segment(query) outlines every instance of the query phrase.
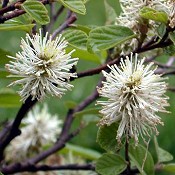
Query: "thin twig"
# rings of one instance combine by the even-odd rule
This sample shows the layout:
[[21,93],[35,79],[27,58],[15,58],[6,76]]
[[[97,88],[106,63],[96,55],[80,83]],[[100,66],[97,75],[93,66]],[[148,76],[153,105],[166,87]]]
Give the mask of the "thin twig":
[[67,18],[65,22],[57,29],[53,32],[52,36],[52,40],[60,33],[65,29],[69,27],[70,24],[74,23],[77,19],[76,15],[73,13],[72,13],[69,18]]
[[4,168],[3,172],[1,172],[5,174],[14,173],[27,171],[29,172],[46,171],[54,171],[63,170],[80,171],[78,170],[85,171],[89,170],[93,171],[95,170],[95,166],[92,164],[86,164],[82,165],[76,164],[70,164],[66,165],[53,166],[49,165],[32,165],[24,166],[16,165],[16,168],[14,165],[13,170],[15,171],[11,172],[12,167],[8,167]]
[[[73,132],[69,133],[72,123],[74,119],[74,114],[82,110],[92,103],[93,102],[99,97],[97,90],[95,89],[93,93],[89,96],[81,103],[76,107],[73,109],[71,109],[69,110],[63,126],[62,131],[59,138],[55,144],[49,149],[45,151],[44,151],[32,158],[22,162],[23,163],[15,163],[1,168],[0,171],[8,174],[12,173],[17,172],[22,168],[28,168],[31,166],[33,166],[39,162],[43,160],[49,156],[62,149],[63,147],[64,149],[65,144],[79,133],[82,127],[82,126]],[[101,80],[98,84],[98,86],[101,86]]]
[[63,11],[63,10],[66,8],[62,5],[58,10],[54,16],[53,17],[54,21],[58,20],[57,19]]
[[57,20],[60,15],[61,15],[65,8],[64,6],[61,6],[58,10],[54,16],[54,10],[52,6],[51,8],[51,12],[52,14],[51,21],[48,26],[47,29],[48,29],[48,33],[50,33],[52,28],[54,24]]
[[[20,3],[26,1],[24,0],[20,0],[22,1],[18,1],[18,2],[13,4],[6,7],[0,10],[0,15],[4,15],[2,16],[0,16],[0,23],[4,23],[6,21],[19,16],[26,13],[24,10],[18,9],[20,10],[15,10],[17,5],[17,3]],[[44,4],[44,5],[49,4],[49,0],[43,0],[40,2]],[[10,11],[14,11],[5,15],[2,14],[6,13]]]
[[[104,70],[108,69],[108,65],[118,64],[120,62],[121,58],[125,58],[127,56],[131,54],[128,54],[124,56],[121,56],[118,58],[111,61],[106,64],[104,64],[96,68],[81,72],[77,73],[77,78],[81,78],[87,76],[91,76],[97,74],[98,74],[103,70]],[[161,43],[158,43],[149,47],[145,47],[145,46],[141,48],[140,48],[137,50],[133,51],[133,53],[141,53],[146,51],[151,50],[158,48],[163,48],[173,44],[172,41],[168,40],[169,41],[159,44]]]
[[2,15],[8,12],[12,11],[16,9],[17,4],[19,4],[25,1],[26,0],[20,0],[16,2],[11,4],[8,6],[6,6],[1,9],[0,10],[0,15]]

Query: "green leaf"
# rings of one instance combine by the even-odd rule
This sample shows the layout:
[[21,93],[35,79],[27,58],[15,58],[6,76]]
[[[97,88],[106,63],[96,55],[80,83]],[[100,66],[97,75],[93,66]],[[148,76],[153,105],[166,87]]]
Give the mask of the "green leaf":
[[140,16],[146,19],[148,19],[163,23],[165,23],[165,25],[168,21],[168,16],[165,12],[161,11],[157,11],[154,9],[152,9],[148,7],[143,7],[140,11]]
[[41,2],[33,0],[28,0],[24,2],[21,6],[26,12],[27,13],[38,23],[42,25],[48,24],[50,22],[50,18],[49,18],[47,9],[46,8]]
[[93,52],[97,52],[100,50],[106,50],[110,48],[114,47],[130,39],[135,37],[136,36],[129,28],[121,26],[113,25],[108,25],[110,26],[106,26],[98,27],[90,31],[92,32],[89,33],[88,44],[88,49]]
[[[101,53],[101,57],[98,55],[92,53],[88,53],[90,52],[83,50],[77,49],[72,53],[72,57],[78,58],[84,60],[97,63],[103,63],[106,58],[107,54],[107,53],[106,51],[102,51]],[[69,47],[65,49],[67,50],[65,51],[69,52],[74,49],[71,48]]]
[[174,56],[175,54],[175,45],[172,45],[168,46],[164,48],[163,49],[164,53],[168,54],[170,56]]
[[0,25],[0,31],[12,31],[16,30],[14,31],[18,30],[21,31],[30,32],[31,30],[35,25],[36,24],[25,24],[21,22],[14,20],[10,20],[5,23]]
[[97,135],[97,141],[100,146],[107,151],[111,151],[116,152],[119,148],[116,138],[118,127],[118,123],[114,123],[109,126],[106,126],[106,125],[99,128]]
[[162,23],[157,27],[157,32],[161,39],[163,37],[166,31],[166,25]]
[[72,23],[71,28],[83,31],[84,32],[88,35],[89,35],[89,33],[91,30],[92,29],[88,26],[81,25],[77,24],[73,24]]
[[170,173],[175,173],[175,163],[171,163],[169,164],[163,165],[162,170],[167,172]]
[[81,0],[57,0],[57,1],[62,3],[62,5],[70,9],[70,10],[79,14],[85,15],[86,13],[86,9],[84,3],[86,3]]
[[6,88],[2,89],[0,89],[0,107],[4,108],[8,108],[19,107],[21,104],[19,95],[15,93],[12,89]]
[[175,45],[175,32],[170,32],[169,35],[170,38],[174,45]]
[[159,147],[158,148],[158,154],[159,152],[158,157],[159,162],[167,162],[173,160],[173,156],[167,151]]
[[158,163],[167,162],[173,160],[173,157],[170,153],[163,149],[159,147],[156,137],[154,137],[154,142],[157,155],[158,161]]
[[124,171],[126,169],[127,165],[125,161],[122,157],[118,155],[105,153],[105,154],[101,155],[103,156],[101,157],[97,160],[96,166],[96,170],[99,174],[104,175],[117,175]]
[[106,0],[104,0],[105,9],[106,19],[106,23],[107,25],[112,24],[115,22],[117,15],[113,7],[112,7],[108,4]]
[[87,42],[87,34],[84,32],[80,30],[72,29],[68,29],[70,30],[66,30],[63,34],[63,35],[68,42],[69,42],[68,44],[73,47],[77,49],[86,50],[87,50],[87,46],[86,48]]
[[66,144],[66,146],[62,151],[61,149],[61,153],[67,153],[71,151],[72,153],[80,156],[90,160],[94,160],[98,159],[101,155],[102,154],[94,150],[87,148],[71,144]]
[[[154,162],[152,157],[148,150],[141,145],[136,146],[132,145],[130,145],[129,150],[129,155],[131,160],[136,166],[142,175],[154,175]],[[146,158],[145,162],[144,163],[145,156]],[[142,170],[142,168],[143,164],[144,166]]]

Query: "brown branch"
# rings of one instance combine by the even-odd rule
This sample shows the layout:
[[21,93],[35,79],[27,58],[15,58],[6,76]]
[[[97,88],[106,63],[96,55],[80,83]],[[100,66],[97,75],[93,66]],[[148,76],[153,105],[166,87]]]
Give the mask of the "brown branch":
[[[8,126],[9,130],[8,131],[3,137],[2,133],[1,136],[2,139],[0,143],[0,160],[4,159],[3,158],[3,153],[6,147],[11,141],[12,140],[17,136],[21,134],[21,132],[19,128],[20,125],[22,120],[31,107],[37,102],[36,100],[32,101],[30,97],[29,97],[24,104],[23,104],[18,112],[16,117],[14,121],[11,126],[12,127]],[[4,131],[5,130],[1,131],[4,132]]]
[[22,1],[18,1],[9,5],[10,6],[6,6],[1,9],[0,10],[0,15],[2,15],[8,12],[12,11],[16,9],[16,5],[25,1],[26,0],[20,0]]
[[[22,0],[20,1],[19,1],[15,3],[13,3],[13,4],[1,9],[0,11],[0,15],[2,15],[4,16],[0,16],[0,23],[4,23],[6,21],[19,16],[26,13],[25,11],[20,9],[18,11],[17,9],[18,5],[16,4],[24,2],[26,0]],[[44,5],[49,4],[49,0],[43,0],[40,2],[44,4]],[[2,14],[4,14],[8,12],[11,12],[9,11],[14,11],[5,15]]]
[[4,168],[3,172],[1,172],[5,174],[14,173],[27,171],[29,172],[46,171],[51,171],[66,170],[66,171],[68,170],[77,171],[81,170],[85,171],[89,170],[93,171],[95,170],[95,166],[92,164],[86,164],[82,165],[76,164],[60,165],[56,166],[44,165],[31,165],[25,166],[17,164],[14,166],[13,166],[13,170],[15,171],[11,172],[11,169],[12,167],[8,167]]
[[24,10],[17,10],[1,17],[0,18],[0,23],[4,23],[6,21],[19,16],[26,13]]
[[54,24],[58,18],[63,12],[65,8],[64,6],[61,6],[56,13],[55,15],[54,13],[55,9],[53,8],[56,7],[52,4],[50,4],[50,15],[51,17],[50,18],[51,20],[47,27],[48,33],[50,33],[52,28]]
[[8,5],[9,1],[10,0],[3,0],[2,4],[2,8],[6,7]]
[[91,95],[88,97],[74,109],[71,109],[69,110],[63,126],[62,131],[58,140],[53,147],[45,151],[33,158],[27,161],[27,165],[28,163],[33,164],[35,164],[41,161],[50,155],[58,151],[64,147],[66,142],[70,140],[73,136],[74,138],[74,133],[70,134],[68,134],[69,131],[72,123],[74,119],[74,114],[82,110],[92,103],[92,102],[98,98],[98,94],[96,90],[95,90],[92,95]]
[[69,27],[70,25],[70,24],[74,23],[77,19],[76,14],[72,12],[71,13],[69,17],[68,15],[68,17],[64,23],[57,29],[53,32],[52,36],[52,40],[60,33],[65,29]]
[[[49,156],[62,149],[63,147],[64,149],[65,144],[79,133],[82,127],[82,126],[73,132],[69,134],[70,129],[73,121],[74,119],[74,114],[82,110],[92,103],[95,100],[99,97],[97,90],[95,89],[93,93],[89,96],[81,103],[75,108],[69,110],[63,126],[62,131],[59,138],[55,144],[51,148],[47,150],[42,152],[34,157],[25,161],[21,163],[15,163],[1,168],[0,171],[6,174],[14,173],[15,172],[20,172],[18,171],[22,168],[28,168],[34,165],[43,160]],[[101,86],[101,80],[98,84],[98,86]]]
[[[91,76],[97,74],[98,74],[103,70],[108,69],[108,68],[107,64],[108,65],[118,64],[119,63],[121,58],[125,58],[127,56],[131,54],[128,54],[124,56],[120,56],[120,57],[115,59],[111,61],[106,64],[104,64],[96,68],[81,72],[77,73],[77,78],[81,78],[87,76]],[[158,48],[163,48],[173,44],[172,41],[168,40],[168,41],[161,43],[163,42],[157,43],[157,44],[145,47],[145,45],[137,50],[133,51],[133,53],[140,53],[144,52]]]

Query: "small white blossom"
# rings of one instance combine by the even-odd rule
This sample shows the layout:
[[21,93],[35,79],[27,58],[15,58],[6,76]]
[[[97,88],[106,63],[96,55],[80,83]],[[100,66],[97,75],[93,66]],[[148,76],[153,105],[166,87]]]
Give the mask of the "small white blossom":
[[120,68],[116,65],[108,66],[110,70],[110,73],[103,71],[103,74],[107,80],[103,82],[103,87],[98,89],[99,95],[103,97],[107,98],[107,101],[100,101],[96,102],[104,107],[100,112],[103,116],[98,125],[110,125],[115,122],[119,122],[119,125],[117,133],[117,138],[120,143],[121,138],[124,134],[127,138],[134,138],[136,145],[138,142],[139,135],[144,140],[145,135],[149,137],[153,130],[158,134],[158,132],[156,128],[157,124],[162,124],[160,117],[155,113],[160,112],[166,112],[165,107],[168,106],[167,99],[169,98],[164,95],[166,91],[167,85],[163,80],[165,79],[158,75],[153,73],[157,68],[152,69],[153,63],[150,63],[144,66],[144,59],[140,60],[137,60],[137,53],[134,59],[132,53],[131,56],[126,58],[125,60],[121,59]]
[[7,156],[7,160],[14,161],[25,159],[35,153],[38,153],[44,148],[42,147],[55,142],[59,134],[60,134],[62,121],[59,119],[57,115],[52,115],[48,112],[48,108],[45,104],[41,110],[37,105],[33,110],[30,111],[26,117],[22,122],[22,126],[21,130],[22,134],[18,137],[15,138],[11,143],[8,149]]
[[72,77],[76,77],[76,73],[71,73],[70,70],[73,66],[77,64],[77,58],[70,58],[73,51],[66,53],[65,49],[68,43],[64,39],[61,35],[54,40],[51,40],[51,35],[49,38],[47,32],[45,37],[42,37],[41,31],[40,29],[40,33],[33,36],[26,35],[26,41],[22,38],[21,43],[22,52],[17,52],[16,57],[8,56],[15,61],[10,61],[10,64],[7,64],[6,67],[13,75],[10,76],[21,78],[17,80],[9,85],[14,85],[18,84],[22,85],[21,91],[18,91],[24,102],[29,96],[32,96],[32,101],[36,98],[39,100],[44,98],[47,93],[53,95],[51,96],[56,96],[61,97],[67,89],[70,90],[73,86],[66,82]]

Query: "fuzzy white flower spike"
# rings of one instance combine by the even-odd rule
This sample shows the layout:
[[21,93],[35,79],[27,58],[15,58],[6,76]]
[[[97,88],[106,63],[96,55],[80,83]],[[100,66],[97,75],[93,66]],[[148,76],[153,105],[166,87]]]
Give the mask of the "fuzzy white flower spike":
[[32,96],[32,100],[36,99],[39,100],[43,99],[47,94],[60,97],[64,94],[66,90],[69,90],[74,86],[68,83],[70,77],[76,77],[76,73],[71,73],[70,70],[73,66],[77,64],[78,58],[70,58],[73,51],[66,53],[65,49],[68,43],[64,39],[60,34],[55,40],[51,40],[51,35],[49,38],[48,33],[43,37],[40,29],[40,32],[33,36],[30,36],[28,33],[26,36],[26,40],[22,39],[21,44],[22,51],[17,53],[16,57],[8,56],[14,60],[9,63],[10,64],[6,64],[6,69],[13,74],[11,76],[20,78],[9,85],[15,85],[19,84],[23,86],[22,87],[18,94],[22,97],[23,103],[30,96]]
[[150,137],[151,134],[154,130],[157,134],[158,132],[156,128],[157,124],[162,124],[160,117],[155,113],[160,112],[166,112],[165,107],[169,105],[167,101],[168,97],[165,94],[168,85],[164,82],[165,77],[163,79],[160,75],[154,74],[155,68],[152,69],[154,63],[150,63],[144,66],[144,59],[138,60],[138,55],[133,56],[131,53],[130,57],[126,57],[126,60],[122,59],[119,68],[117,65],[109,66],[110,73],[103,71],[103,74],[107,80],[103,82],[103,87],[98,89],[100,96],[105,97],[107,100],[96,102],[102,106],[102,110],[99,112],[102,114],[103,118],[100,120],[99,125],[110,125],[115,122],[119,122],[119,125],[117,133],[117,139],[120,143],[122,136],[126,136],[128,138],[133,138],[137,145],[139,136],[141,136],[143,140],[146,136]]

